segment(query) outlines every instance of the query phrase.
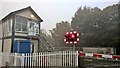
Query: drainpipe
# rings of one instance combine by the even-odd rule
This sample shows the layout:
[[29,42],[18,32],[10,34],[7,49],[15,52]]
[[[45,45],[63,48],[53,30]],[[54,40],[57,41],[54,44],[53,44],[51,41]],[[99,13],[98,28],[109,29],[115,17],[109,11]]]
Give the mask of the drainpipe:
[[2,23],[2,31],[3,35],[2,40],[2,51],[3,53],[4,43],[4,33],[5,29],[4,31],[3,20]]

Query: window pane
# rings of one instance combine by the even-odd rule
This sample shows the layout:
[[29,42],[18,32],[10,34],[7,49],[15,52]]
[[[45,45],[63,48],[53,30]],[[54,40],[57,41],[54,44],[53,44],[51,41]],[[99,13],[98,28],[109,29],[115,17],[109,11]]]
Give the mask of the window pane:
[[39,25],[40,24],[36,23],[36,34],[39,34]]
[[21,31],[21,24],[20,23],[16,23],[15,28],[16,31]]
[[22,27],[22,31],[27,31],[27,19],[26,18],[22,18],[21,25]]
[[9,25],[9,32],[13,31],[12,30],[12,19],[9,19],[8,22],[9,22],[8,27]]
[[22,26],[22,31],[27,31],[27,26],[25,25]]
[[34,32],[34,23],[30,23],[30,32]]
[[18,15],[16,18],[15,30],[17,31],[21,31],[21,19]]
[[19,31],[27,31],[27,19],[23,17],[17,16],[16,19],[16,23],[15,27],[16,29],[14,30]]

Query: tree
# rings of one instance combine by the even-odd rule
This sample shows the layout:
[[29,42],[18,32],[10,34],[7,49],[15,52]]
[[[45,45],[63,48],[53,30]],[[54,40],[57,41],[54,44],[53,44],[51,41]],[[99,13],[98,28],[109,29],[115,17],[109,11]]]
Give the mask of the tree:
[[69,23],[67,22],[69,21],[61,21],[61,22],[56,24],[56,27],[51,30],[50,31],[52,36],[54,40],[54,44],[55,46],[53,47],[65,47],[69,46],[65,44],[64,41],[64,33],[71,30],[71,27]]
[[119,29],[118,28],[119,23],[118,21],[119,19],[118,14],[119,16],[118,12],[119,14],[118,9],[118,4],[115,5],[106,7],[106,8],[102,10],[97,7],[93,8],[85,7],[82,9],[81,10],[81,6],[75,14],[76,15],[72,18],[71,25],[73,29],[77,29],[81,34],[80,39],[80,46],[95,46],[93,47],[100,46],[98,47],[103,46],[109,47],[107,46],[113,46],[117,45],[119,37],[118,38],[119,34],[118,36]]

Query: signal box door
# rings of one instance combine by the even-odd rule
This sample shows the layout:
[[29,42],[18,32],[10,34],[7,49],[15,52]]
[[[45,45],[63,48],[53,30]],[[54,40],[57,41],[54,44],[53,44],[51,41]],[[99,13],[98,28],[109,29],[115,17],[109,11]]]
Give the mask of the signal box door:
[[30,53],[31,51],[31,45],[32,43],[31,42],[27,40],[28,41],[24,40],[26,41],[14,41],[13,50],[14,53]]

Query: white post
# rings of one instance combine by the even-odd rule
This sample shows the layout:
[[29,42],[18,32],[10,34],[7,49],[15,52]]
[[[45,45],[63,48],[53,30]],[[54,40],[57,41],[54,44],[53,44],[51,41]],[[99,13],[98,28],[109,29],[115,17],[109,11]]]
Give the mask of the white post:
[[46,54],[46,66],[48,66],[48,51]]
[[24,66],[24,54],[22,54],[21,61],[21,66]]
[[68,66],[68,58],[67,60],[68,56],[68,51],[67,50],[65,56],[66,54],[66,60],[65,58],[66,62],[66,66]]
[[42,57],[42,52],[40,54],[40,58],[41,59],[40,62],[41,60],[40,65],[41,67],[43,62],[42,58],[43,56]]
[[73,60],[74,62],[73,61],[75,67],[76,64],[75,63],[76,62],[75,57],[76,59],[75,55],[76,57],[76,53],[77,52],[73,51],[73,57],[74,55],[73,59],[75,60]]
[[43,66],[45,66],[45,59],[44,61],[45,57],[45,52],[43,52],[42,56],[43,54],[42,58],[43,56],[42,62],[43,60]]
[[27,66],[27,54],[25,54],[25,66]]
[[39,53],[37,53],[37,66],[39,66]]
[[32,58],[33,56],[32,61],[32,66],[34,66],[34,65],[35,53],[33,53]]
[[29,56],[30,58],[30,68],[32,65],[32,58],[31,60],[32,56],[31,58],[31,52]]
[[62,62],[62,66],[64,66],[64,61],[65,63],[64,56],[64,51],[62,51],[62,58],[63,56]]
[[76,66],[78,66],[78,51],[76,51]]
[[38,66],[38,53],[36,53],[36,66]]
[[46,51],[44,54],[44,64],[45,62],[44,66],[46,66]]
[[38,53],[38,66],[40,66],[40,53]]
[[49,66],[51,66],[51,58],[50,60],[51,56],[51,53],[49,53]]
[[74,66],[74,52],[72,50],[72,66]]
[[47,57],[48,57],[47,62],[48,60],[48,67],[49,65],[49,51]]
[[45,65],[44,64],[44,60],[43,62],[44,56],[44,52],[41,52],[41,66]]
[[34,62],[34,66],[38,65],[36,63],[37,55],[36,57],[37,53],[35,53],[35,54],[34,58],[35,56]]
[[16,65],[17,63],[17,53],[15,53],[14,65],[14,66],[18,66]]
[[67,64],[66,61],[67,63],[66,57],[67,57],[66,53],[67,55],[66,50],[64,54],[65,56],[65,66],[67,66]]
[[68,60],[69,64],[70,67],[71,61],[70,63],[71,58],[70,60],[71,51],[69,51],[68,58],[69,62]]
[[66,57],[65,53],[66,55],[65,51],[63,51],[64,61],[63,60],[63,65],[66,66],[66,62],[65,64],[66,61],[65,57]]
[[29,53],[27,55],[27,66],[30,66],[29,63],[30,62]]
[[71,51],[67,51],[67,65],[68,67],[70,63],[69,60],[70,60],[69,57],[70,54],[68,53]]

